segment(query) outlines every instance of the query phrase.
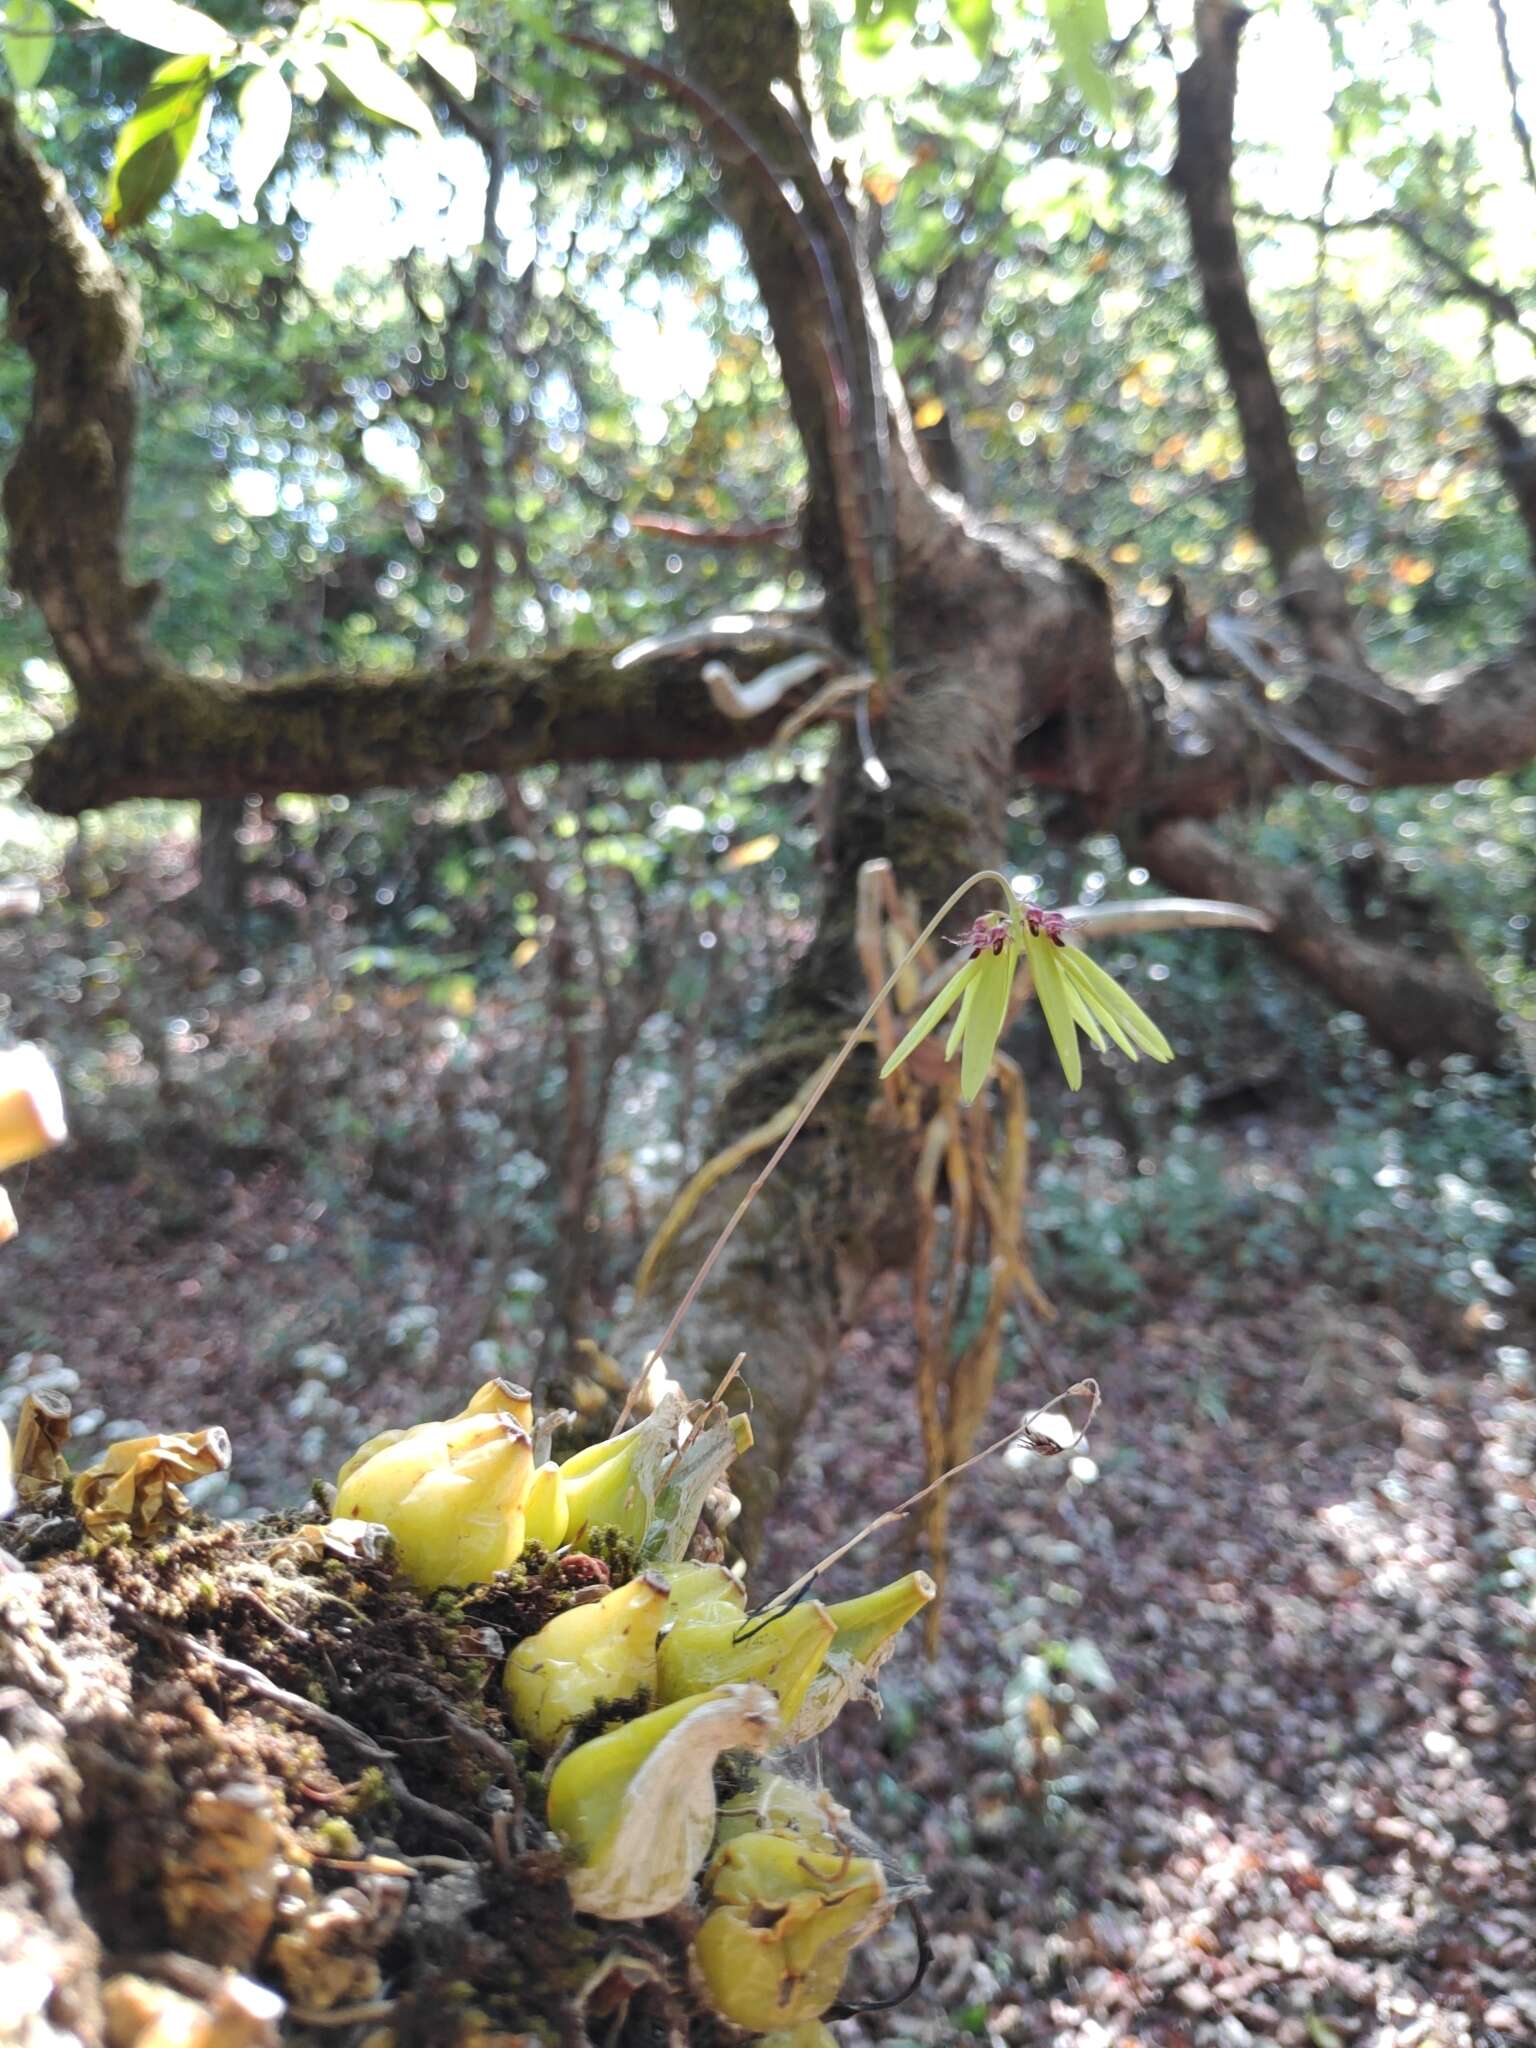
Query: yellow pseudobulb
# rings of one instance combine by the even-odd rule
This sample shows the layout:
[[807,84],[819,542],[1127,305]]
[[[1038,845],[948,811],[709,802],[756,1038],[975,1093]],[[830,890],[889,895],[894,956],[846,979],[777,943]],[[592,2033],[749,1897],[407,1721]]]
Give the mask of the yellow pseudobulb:
[[667,1587],[664,1579],[647,1574],[611,1591],[595,1602],[570,1608],[517,1645],[508,1660],[502,1685],[513,1723],[527,1740],[546,1753],[557,1747],[569,1728],[602,1701],[621,1702],[656,1693],[657,1639],[667,1611]]
[[673,1623],[706,1615],[711,1620],[723,1620],[734,1614],[739,1619],[745,1614],[746,1594],[740,1581],[723,1565],[686,1561],[665,1568],[670,1587],[668,1620]]
[[748,1832],[770,1832],[793,1836],[828,1854],[843,1854],[850,1815],[826,1790],[761,1767],[721,1806],[716,1841],[721,1848]]
[[823,1732],[850,1699],[877,1698],[873,1681],[894,1650],[899,1631],[935,1597],[936,1589],[929,1575],[918,1570],[868,1594],[832,1605],[827,1610],[837,1629],[824,1663],[813,1679],[796,1714],[788,1717],[790,1742],[799,1743]]
[[565,1540],[569,1519],[568,1501],[558,1467],[552,1461],[537,1467],[531,1481],[525,1505],[525,1543],[537,1542],[550,1551],[557,1549]]
[[709,1851],[716,1820],[713,1768],[719,1756],[732,1748],[761,1752],[779,1732],[777,1702],[762,1686],[726,1686],[664,1706],[576,1747],[554,1768],[547,1791],[547,1818],[569,1851],[568,1884],[576,1909],[607,1919],[638,1919],[668,1911],[682,1903]]
[[694,1937],[693,1960],[717,2012],[735,2025],[757,2033],[788,2028],[819,2019],[838,1998],[852,1949],[881,1923],[887,1911],[884,1875],[872,1859],[820,1852],[793,1835],[748,1832],[721,1849],[711,1865],[704,1885],[711,1907]]
[[384,1431],[367,1440],[353,1452],[340,1469],[336,1483],[339,1489],[370,1458],[418,1431],[437,1431],[490,1414],[508,1413],[531,1438],[533,1421],[532,1398],[528,1391],[505,1379],[494,1379],[483,1384],[456,1415],[443,1422],[429,1422]]
[[659,1698],[667,1702],[723,1683],[754,1682],[767,1686],[777,1696],[785,1723],[792,1723],[835,1638],[836,1626],[826,1608],[810,1601],[782,1617],[756,1627],[732,1611],[727,1619],[686,1616],[676,1622],[663,1640],[658,1657]]
[[411,1578],[426,1590],[481,1582],[514,1563],[524,1545],[524,1504],[533,1475],[533,1452],[529,1436],[510,1415],[498,1412],[416,1427],[350,1470],[337,1489],[335,1517],[382,1523],[394,1536],[402,1565]]

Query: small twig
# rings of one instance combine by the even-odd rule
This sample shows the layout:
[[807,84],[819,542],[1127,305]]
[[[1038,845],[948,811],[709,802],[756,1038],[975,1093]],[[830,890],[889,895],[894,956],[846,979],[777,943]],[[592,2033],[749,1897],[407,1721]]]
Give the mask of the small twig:
[[386,1767],[386,1777],[391,1798],[402,1811],[413,1815],[419,1820],[431,1824],[476,1853],[481,1860],[494,1860],[494,1850],[489,1835],[468,1820],[409,1791],[397,1770]]
[[397,2010],[398,2000],[389,1999],[320,2010],[307,2009],[295,2005],[288,2008],[286,2017],[293,2023],[313,2028],[338,2028],[364,2023],[388,2020]]
[[489,1731],[462,1716],[427,1682],[399,1673],[392,1675],[392,1684],[420,1700],[444,1720],[452,1739],[495,1768],[507,1782],[515,1807],[519,1849],[523,1846],[521,1836],[524,1807],[522,1770],[513,1752]]
[[137,1612],[121,1598],[108,1596],[113,1611],[142,1631],[211,1665],[214,1669],[244,1685],[254,1695],[353,1748],[359,1755],[381,1766],[391,1797],[402,1810],[434,1825],[485,1859],[493,1854],[490,1838],[470,1821],[415,1794],[405,1784],[395,1752],[381,1745],[350,1721],[276,1683],[259,1669]]
[[798,529],[796,520],[785,520],[722,528],[711,528],[683,519],[638,513],[630,521],[636,531],[663,538],[677,544],[706,547],[742,547],[771,544],[792,545],[796,540]]
[[187,1634],[137,1612],[121,1598],[109,1594],[104,1596],[115,1613],[134,1627],[237,1680],[259,1698],[285,1709],[288,1713],[346,1743],[370,1761],[393,1766],[396,1755],[338,1714],[281,1686],[257,1669]]
[[[1053,1457],[1075,1449],[1084,1441],[1100,1406],[1101,1396],[1097,1380],[1085,1377],[1023,1417],[1005,1435],[944,1472],[895,1506],[872,1519],[763,1607],[754,1611],[748,1619],[755,1627],[738,1630],[735,1640],[742,1641],[791,1609],[820,1577],[876,1532],[899,1521],[942,1486],[1017,1442],[1041,1456]],[[1060,1443],[1040,1432],[1036,1425],[1054,1410],[1076,1397],[1089,1400],[1089,1412],[1070,1443]]]
[[921,1986],[932,1964],[933,1952],[925,1921],[915,1899],[907,1899],[902,1904],[912,1920],[917,1952],[912,1977],[902,1990],[883,1999],[858,2001],[839,2001],[829,2009],[828,2018],[841,2018],[897,2008],[914,1996]]
[[1484,306],[1493,318],[1513,328],[1536,347],[1536,329],[1528,322],[1515,298],[1498,284],[1480,278],[1468,266],[1424,232],[1418,221],[1408,214],[1387,209],[1353,219],[1332,220],[1319,216],[1245,204],[1237,208],[1238,215],[1275,225],[1307,228],[1320,238],[1342,233],[1377,231],[1396,233],[1454,282],[1458,294]]

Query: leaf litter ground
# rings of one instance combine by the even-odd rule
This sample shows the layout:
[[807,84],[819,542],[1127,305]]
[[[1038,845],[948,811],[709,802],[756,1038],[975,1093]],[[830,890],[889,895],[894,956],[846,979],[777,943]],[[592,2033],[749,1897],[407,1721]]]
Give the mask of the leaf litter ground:
[[[901,2012],[846,2024],[846,2041],[1032,2043],[1060,2048],[1291,2048],[1510,2048],[1536,2040],[1536,1660],[1531,1553],[1536,1395],[1515,1345],[1475,1363],[1426,1354],[1400,1319],[1316,1292],[1247,1303],[1241,1315],[1187,1299],[1150,1327],[1117,1332],[1087,1354],[1063,1337],[1063,1383],[1091,1364],[1105,1391],[1088,1467],[987,1468],[954,1501],[951,1590],[938,1660],[926,1668],[908,1653],[887,1675],[884,1724],[849,1715],[824,1743],[826,1773],[901,1862],[927,1878],[935,1963],[922,1994]],[[896,1299],[847,1349],[776,1523],[768,1582],[802,1569],[863,1508],[898,1496],[916,1472],[905,1318]],[[872,1996],[903,1979],[913,1945],[898,1929],[866,1977]],[[990,1432],[1029,1396],[1024,1381],[1002,1391]]]

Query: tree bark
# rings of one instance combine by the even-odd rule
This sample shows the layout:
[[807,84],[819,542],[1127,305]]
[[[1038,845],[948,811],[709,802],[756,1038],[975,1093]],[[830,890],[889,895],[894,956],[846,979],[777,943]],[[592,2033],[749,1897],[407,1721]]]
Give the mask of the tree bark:
[[197,905],[202,918],[216,932],[228,935],[238,925],[245,909],[245,872],[238,835],[246,813],[243,796],[205,799],[200,806]]

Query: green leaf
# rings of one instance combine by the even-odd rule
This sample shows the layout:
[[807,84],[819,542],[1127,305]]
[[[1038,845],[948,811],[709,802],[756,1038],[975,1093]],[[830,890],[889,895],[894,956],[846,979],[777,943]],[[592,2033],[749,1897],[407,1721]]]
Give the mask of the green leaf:
[[320,58],[322,69],[363,114],[385,125],[401,127],[428,140],[436,139],[438,131],[431,110],[412,86],[386,63],[374,43],[358,40],[342,48],[328,48]]
[[53,14],[46,0],[8,0],[0,13],[5,28],[0,33],[0,49],[13,82],[19,90],[29,90],[37,86],[46,72],[55,43]]
[[989,51],[996,20],[994,0],[948,0],[948,11],[952,23],[968,42],[978,61],[984,59]]
[[441,28],[433,28],[421,39],[416,53],[450,88],[457,96],[467,102],[473,100],[477,82],[477,69],[474,56],[468,47]]
[[177,55],[218,55],[233,49],[234,41],[228,31],[206,14],[177,0],[94,0],[88,11],[108,26],[148,46]]
[[252,204],[281,157],[291,129],[293,98],[276,63],[255,68],[243,83],[238,99],[239,131],[229,150],[229,166],[242,207]]
[[1114,104],[1111,86],[1094,53],[1109,38],[1110,31],[1105,0],[1046,0],[1052,32],[1064,66],[1090,110],[1106,122],[1113,120]]
[[152,76],[140,103],[119,134],[103,209],[104,226],[110,235],[140,223],[175,183],[200,138],[215,72],[208,54],[180,56],[159,68]]
[[860,50],[866,56],[881,56],[916,25],[917,0],[857,0],[855,12],[855,37]]
[[337,19],[362,28],[396,58],[415,54],[424,38],[434,25],[432,11],[419,0],[341,0],[334,10]]

